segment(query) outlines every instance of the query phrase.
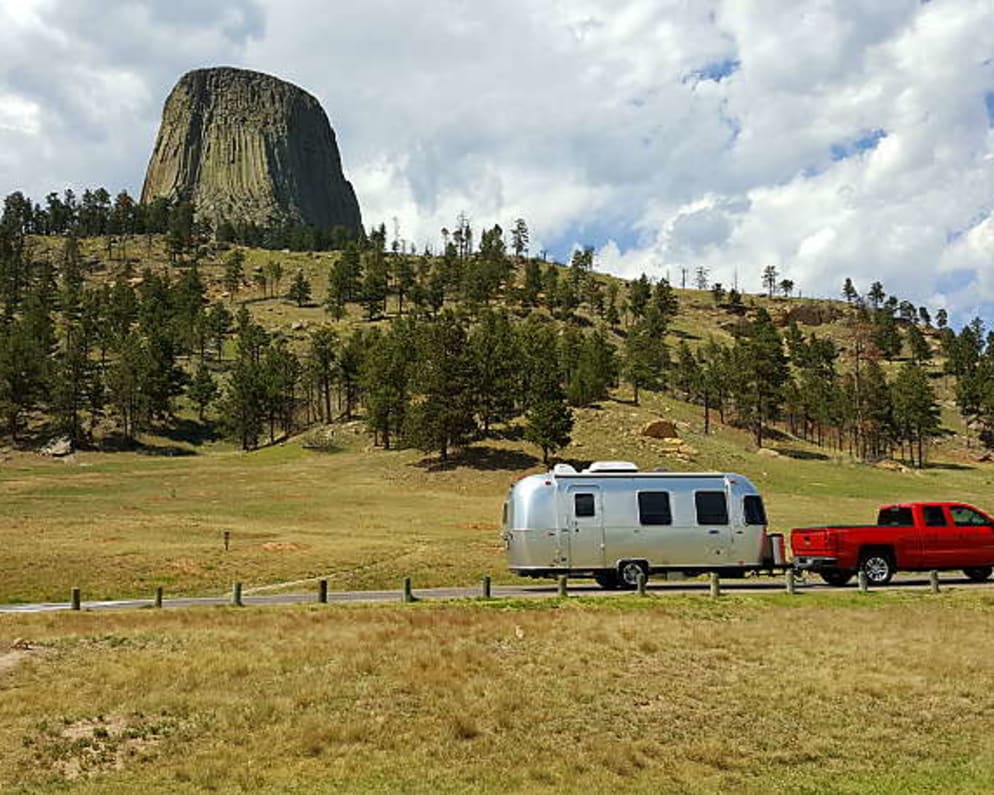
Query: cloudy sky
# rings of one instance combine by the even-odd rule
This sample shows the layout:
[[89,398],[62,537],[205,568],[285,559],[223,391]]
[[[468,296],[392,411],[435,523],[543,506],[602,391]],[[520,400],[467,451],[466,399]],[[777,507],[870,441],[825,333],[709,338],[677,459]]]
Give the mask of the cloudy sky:
[[396,220],[402,237],[423,247],[464,210],[477,227],[524,217],[532,231],[532,248],[564,259],[576,244],[596,247],[598,268],[622,275],[668,275],[679,285],[682,268],[708,267],[711,279],[758,291],[763,267],[772,263],[805,294],[837,296],[846,275],[862,290],[878,278],[888,291],[966,320],[977,312],[994,323],[994,4],[989,0],[503,0],[489,3],[454,0],[334,2],[323,0],[0,0],[0,194],[20,188],[37,200],[53,189],[99,185],[139,193],[164,97],[187,69],[225,63],[270,72],[304,87],[321,100],[336,130],[346,172],[357,189],[366,226]]

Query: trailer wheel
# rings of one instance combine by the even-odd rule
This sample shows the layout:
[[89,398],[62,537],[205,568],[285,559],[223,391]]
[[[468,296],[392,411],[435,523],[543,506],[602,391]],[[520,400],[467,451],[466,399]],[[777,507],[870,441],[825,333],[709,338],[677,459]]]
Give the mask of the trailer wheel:
[[864,553],[860,563],[860,570],[864,572],[869,583],[873,585],[885,585],[891,580],[895,571],[893,560],[888,552],[875,550]]
[[619,577],[621,586],[627,589],[635,589],[638,584],[638,578],[640,574],[648,581],[648,567],[644,561],[630,560],[632,561],[622,561],[619,565]]
[[609,571],[607,572],[598,572],[594,574],[594,579],[598,586],[607,590],[613,590],[618,589],[620,584],[618,571]]
[[819,576],[829,585],[836,587],[841,587],[846,585],[851,579],[853,575],[851,571],[837,570],[825,570],[819,572]]
[[967,578],[975,582],[982,582],[988,580],[991,576],[994,569],[990,566],[983,566],[979,567],[973,567],[962,569]]

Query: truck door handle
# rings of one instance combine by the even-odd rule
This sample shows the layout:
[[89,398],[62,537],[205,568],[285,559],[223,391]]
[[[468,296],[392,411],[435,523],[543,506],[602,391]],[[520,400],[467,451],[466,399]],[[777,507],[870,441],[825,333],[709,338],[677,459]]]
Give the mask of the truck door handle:
[[708,531],[709,534],[716,535],[720,534],[720,531],[716,529],[713,529]]

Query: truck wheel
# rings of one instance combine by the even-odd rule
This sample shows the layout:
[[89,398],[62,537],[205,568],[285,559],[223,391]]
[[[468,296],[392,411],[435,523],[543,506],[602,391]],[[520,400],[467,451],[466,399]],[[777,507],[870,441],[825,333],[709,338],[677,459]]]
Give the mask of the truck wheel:
[[990,566],[981,566],[962,569],[967,578],[975,582],[982,582],[988,580],[991,576],[994,569]]
[[870,585],[885,585],[892,579],[894,572],[894,565],[890,556],[884,552],[870,552],[865,554],[860,563],[860,570],[864,572]]
[[621,586],[627,589],[634,589],[637,587],[639,574],[642,574],[648,581],[648,574],[647,567],[643,561],[623,561],[619,566],[619,577]]
[[819,575],[826,584],[836,587],[841,587],[846,585],[852,578],[852,572],[841,570],[827,570],[819,572]]
[[598,586],[607,590],[616,590],[619,586],[619,577],[617,572],[612,571],[608,572],[599,572],[594,574],[594,579]]

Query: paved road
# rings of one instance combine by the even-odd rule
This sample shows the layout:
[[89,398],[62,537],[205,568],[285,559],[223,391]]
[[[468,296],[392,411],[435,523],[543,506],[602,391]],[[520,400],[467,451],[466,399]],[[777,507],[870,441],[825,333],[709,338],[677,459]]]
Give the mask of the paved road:
[[[401,602],[402,590],[382,590],[378,591],[328,591],[328,603],[374,603]],[[721,586],[723,593],[752,594],[783,591],[785,586],[781,578],[750,579],[741,580],[722,580]],[[553,598],[559,593],[555,583],[536,585],[493,586],[492,593],[493,598]],[[256,595],[243,595],[242,602],[248,606],[281,605],[317,602],[317,588],[309,592]],[[650,582],[646,590],[654,594],[708,593],[710,583],[700,580],[670,582]],[[480,588],[450,588],[414,589],[414,596],[420,600],[443,600],[475,598],[481,595]],[[163,608],[181,608],[231,605],[231,593],[222,596],[168,598],[163,600]],[[83,601],[80,606],[85,610],[153,608],[153,598],[105,601]],[[0,613],[33,613],[71,610],[70,601],[45,603],[0,605]],[[615,596],[625,591],[605,591],[594,584],[578,581],[569,585],[569,594],[576,596]],[[930,585],[927,577],[902,577],[880,590],[924,589]],[[827,593],[853,591],[856,587],[834,588],[817,581],[799,581],[796,587],[799,592]],[[941,578],[941,587],[994,588],[994,582],[978,584],[961,577]]]

